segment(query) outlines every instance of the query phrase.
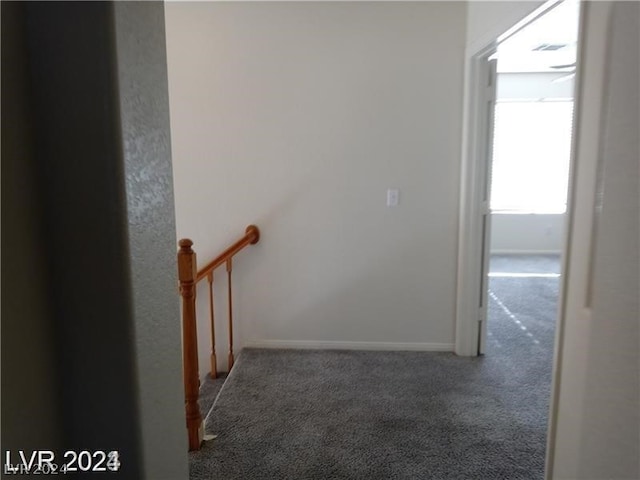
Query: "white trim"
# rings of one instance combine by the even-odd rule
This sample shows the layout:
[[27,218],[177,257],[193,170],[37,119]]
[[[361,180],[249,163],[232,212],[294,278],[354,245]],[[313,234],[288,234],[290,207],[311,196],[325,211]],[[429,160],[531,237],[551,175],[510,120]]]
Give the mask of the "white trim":
[[490,254],[501,255],[562,255],[562,250],[553,249],[551,250],[526,250],[504,249],[492,249]]
[[465,69],[463,125],[461,178],[458,244],[458,254],[455,347],[455,354],[465,356],[478,356],[479,314],[479,294],[481,287],[481,267],[480,261],[482,250],[482,228],[480,222],[480,214],[481,206],[477,199],[482,197],[482,184],[485,171],[475,160],[482,140],[481,135],[485,121],[480,106],[485,93],[485,88],[482,82],[482,63],[497,51],[496,45],[492,43],[469,58]]
[[564,211],[545,211],[543,210],[539,211],[517,210],[496,209],[492,209],[490,213],[493,215],[520,215],[524,216],[535,215],[558,215],[558,216],[566,214],[566,207]]
[[562,275],[558,273],[532,273],[510,272],[491,272],[487,274],[491,278],[558,278]]
[[454,348],[454,343],[399,342],[370,342],[348,341],[317,341],[295,340],[252,340],[244,343],[244,347],[249,348],[274,348],[297,349],[350,350],[402,351],[434,351],[453,352]]

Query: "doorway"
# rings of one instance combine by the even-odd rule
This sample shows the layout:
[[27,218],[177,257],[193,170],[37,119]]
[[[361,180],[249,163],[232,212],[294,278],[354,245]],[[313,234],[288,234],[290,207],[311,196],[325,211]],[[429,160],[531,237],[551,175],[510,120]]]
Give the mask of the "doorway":
[[[553,12],[563,8],[572,12],[573,36],[576,37],[580,4],[575,0],[567,0],[563,2],[549,1],[531,14],[470,58],[465,110],[465,120],[466,132],[464,136],[463,151],[462,189],[459,238],[455,349],[456,354],[473,356],[483,353],[486,346],[488,316],[492,220],[491,201],[493,143],[498,87],[498,52],[501,46],[504,59],[508,50],[507,41]],[[577,41],[568,42],[559,47],[559,42],[549,41],[537,36],[553,29],[537,28],[538,34],[530,36],[528,50],[525,41],[512,43],[521,47],[515,48],[512,55],[516,60],[529,52],[541,61],[546,59],[547,71],[538,73],[548,77],[546,83],[565,88],[573,78],[577,61],[560,63],[558,56],[568,50],[578,51]],[[567,212],[560,217],[560,227],[542,223],[544,235],[550,237],[554,234],[561,239],[561,249],[565,242],[563,230],[564,217],[572,212]],[[531,211],[527,219],[540,222],[549,220],[541,213],[546,206],[528,206]],[[536,137],[538,145],[544,144],[544,140],[534,136],[542,127],[539,122],[534,122],[527,128],[521,128],[522,133]],[[538,202],[549,198],[544,193],[549,182],[532,189]],[[552,102],[550,97],[548,102],[518,102],[526,108],[547,108]],[[512,90],[510,101],[518,100],[518,86],[522,86],[520,81]],[[563,203],[566,203],[566,177],[562,182]],[[534,171],[538,165],[535,161],[540,159],[541,155],[534,156]],[[528,187],[531,174],[523,176]],[[535,235],[521,236],[526,240],[534,239]],[[529,248],[520,247],[521,253],[525,253]],[[536,73],[522,71],[512,73],[523,74]],[[561,24],[564,31],[568,30],[567,24]],[[543,178],[555,177],[552,172]],[[548,98],[543,95],[536,100]],[[514,188],[525,192],[525,188]],[[517,119],[513,124],[518,127]],[[512,109],[515,105],[506,105]],[[519,219],[513,215],[512,220]]]
[[487,130],[489,143],[486,180],[487,184],[488,209],[483,241],[484,265],[483,295],[486,314],[479,337],[478,353],[494,353],[501,349],[517,347],[518,351],[545,364],[544,376],[550,380],[561,271],[571,151],[575,75],[577,54],[579,5],[577,1],[566,0],[500,44],[487,62],[494,62],[495,87],[494,101],[490,106],[493,123]]
[[[550,2],[472,58],[468,143],[465,179],[468,204],[463,206],[461,250],[458,327],[455,350],[462,354],[486,354],[482,364],[489,367],[496,363],[506,366],[501,381],[507,388],[504,401],[511,401],[520,406],[523,415],[518,421],[540,433],[547,431],[558,309],[565,242],[564,230],[567,213],[567,193],[571,170],[574,85],[577,62],[580,4],[574,0]],[[524,384],[524,393],[508,394]],[[546,440],[537,438],[545,449]],[[466,325],[463,321],[463,314],[470,320]]]

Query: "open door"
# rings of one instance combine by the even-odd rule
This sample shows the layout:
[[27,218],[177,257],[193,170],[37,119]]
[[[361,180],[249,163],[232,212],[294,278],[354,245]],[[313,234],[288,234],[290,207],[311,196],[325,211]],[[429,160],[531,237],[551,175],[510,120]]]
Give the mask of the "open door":
[[483,91],[483,97],[480,105],[482,117],[486,119],[484,123],[484,132],[479,136],[478,155],[478,162],[480,166],[480,171],[484,173],[482,180],[482,187],[481,204],[479,210],[482,242],[480,259],[482,264],[480,268],[481,274],[479,302],[479,321],[478,354],[484,354],[487,334],[488,294],[488,279],[490,259],[491,212],[490,208],[491,188],[491,170],[493,151],[494,128],[497,82],[497,60],[489,56],[480,64],[481,70],[480,74],[486,87]]

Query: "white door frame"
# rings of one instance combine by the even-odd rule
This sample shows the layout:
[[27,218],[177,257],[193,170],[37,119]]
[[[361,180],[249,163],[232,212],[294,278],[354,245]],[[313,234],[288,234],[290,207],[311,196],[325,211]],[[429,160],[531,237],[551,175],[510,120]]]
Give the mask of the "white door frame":
[[597,206],[601,149],[603,139],[604,113],[610,34],[610,17],[614,2],[582,2],[581,6],[577,65],[574,95],[574,129],[567,210],[567,221],[559,313],[560,317],[555,336],[555,350],[547,446],[546,479],[576,477],[584,461],[582,448],[584,436],[583,426],[585,415],[583,394],[589,378],[588,357],[592,316],[591,291],[595,253]]
[[511,28],[471,56],[467,63],[465,71],[465,95],[463,118],[463,131],[458,253],[456,311],[455,354],[474,357],[479,354],[479,341],[482,312],[481,308],[484,284],[482,277],[483,267],[482,263],[483,237],[482,221],[483,205],[483,196],[486,186],[489,165],[486,156],[487,135],[486,88],[484,76],[488,59],[496,50],[497,46],[560,4],[562,0],[550,0],[541,6]]
[[484,239],[482,216],[485,209],[483,199],[487,183],[487,175],[489,166],[486,162],[486,148],[488,137],[486,121],[487,117],[486,67],[489,57],[495,53],[497,48],[496,40],[474,55],[467,66],[468,78],[465,84],[467,88],[465,94],[465,128],[463,132],[463,153],[458,254],[456,326],[455,352],[459,355],[474,356],[479,354],[479,343],[483,281],[482,276],[483,267],[482,256]]

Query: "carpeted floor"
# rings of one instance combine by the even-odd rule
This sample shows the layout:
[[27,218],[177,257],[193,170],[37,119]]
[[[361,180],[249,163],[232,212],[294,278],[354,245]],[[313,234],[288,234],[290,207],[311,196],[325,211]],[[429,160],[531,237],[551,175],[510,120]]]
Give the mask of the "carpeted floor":
[[225,382],[227,377],[227,372],[218,372],[218,375],[216,379],[212,379],[208,374],[202,383],[200,388],[198,401],[201,412],[203,416],[207,415],[213,406],[218,394]]
[[492,255],[490,262],[490,272],[496,272],[494,273],[505,272],[538,273],[549,274],[553,273],[558,274],[560,271],[560,255]]
[[[545,363],[550,373],[552,361],[558,294],[560,278],[555,276],[560,272],[559,256],[548,255],[540,256],[503,256],[492,256],[490,270],[493,275],[489,282],[489,299],[487,356],[494,354],[515,358],[519,352],[532,358],[536,358]],[[518,277],[500,276],[512,273],[523,273],[531,276]]]
[[543,479],[544,458],[558,277],[492,277],[490,283],[491,296],[487,355],[477,358],[458,357],[448,353],[340,351],[243,350],[207,418],[206,430],[219,436],[190,455],[191,479],[508,479]]

